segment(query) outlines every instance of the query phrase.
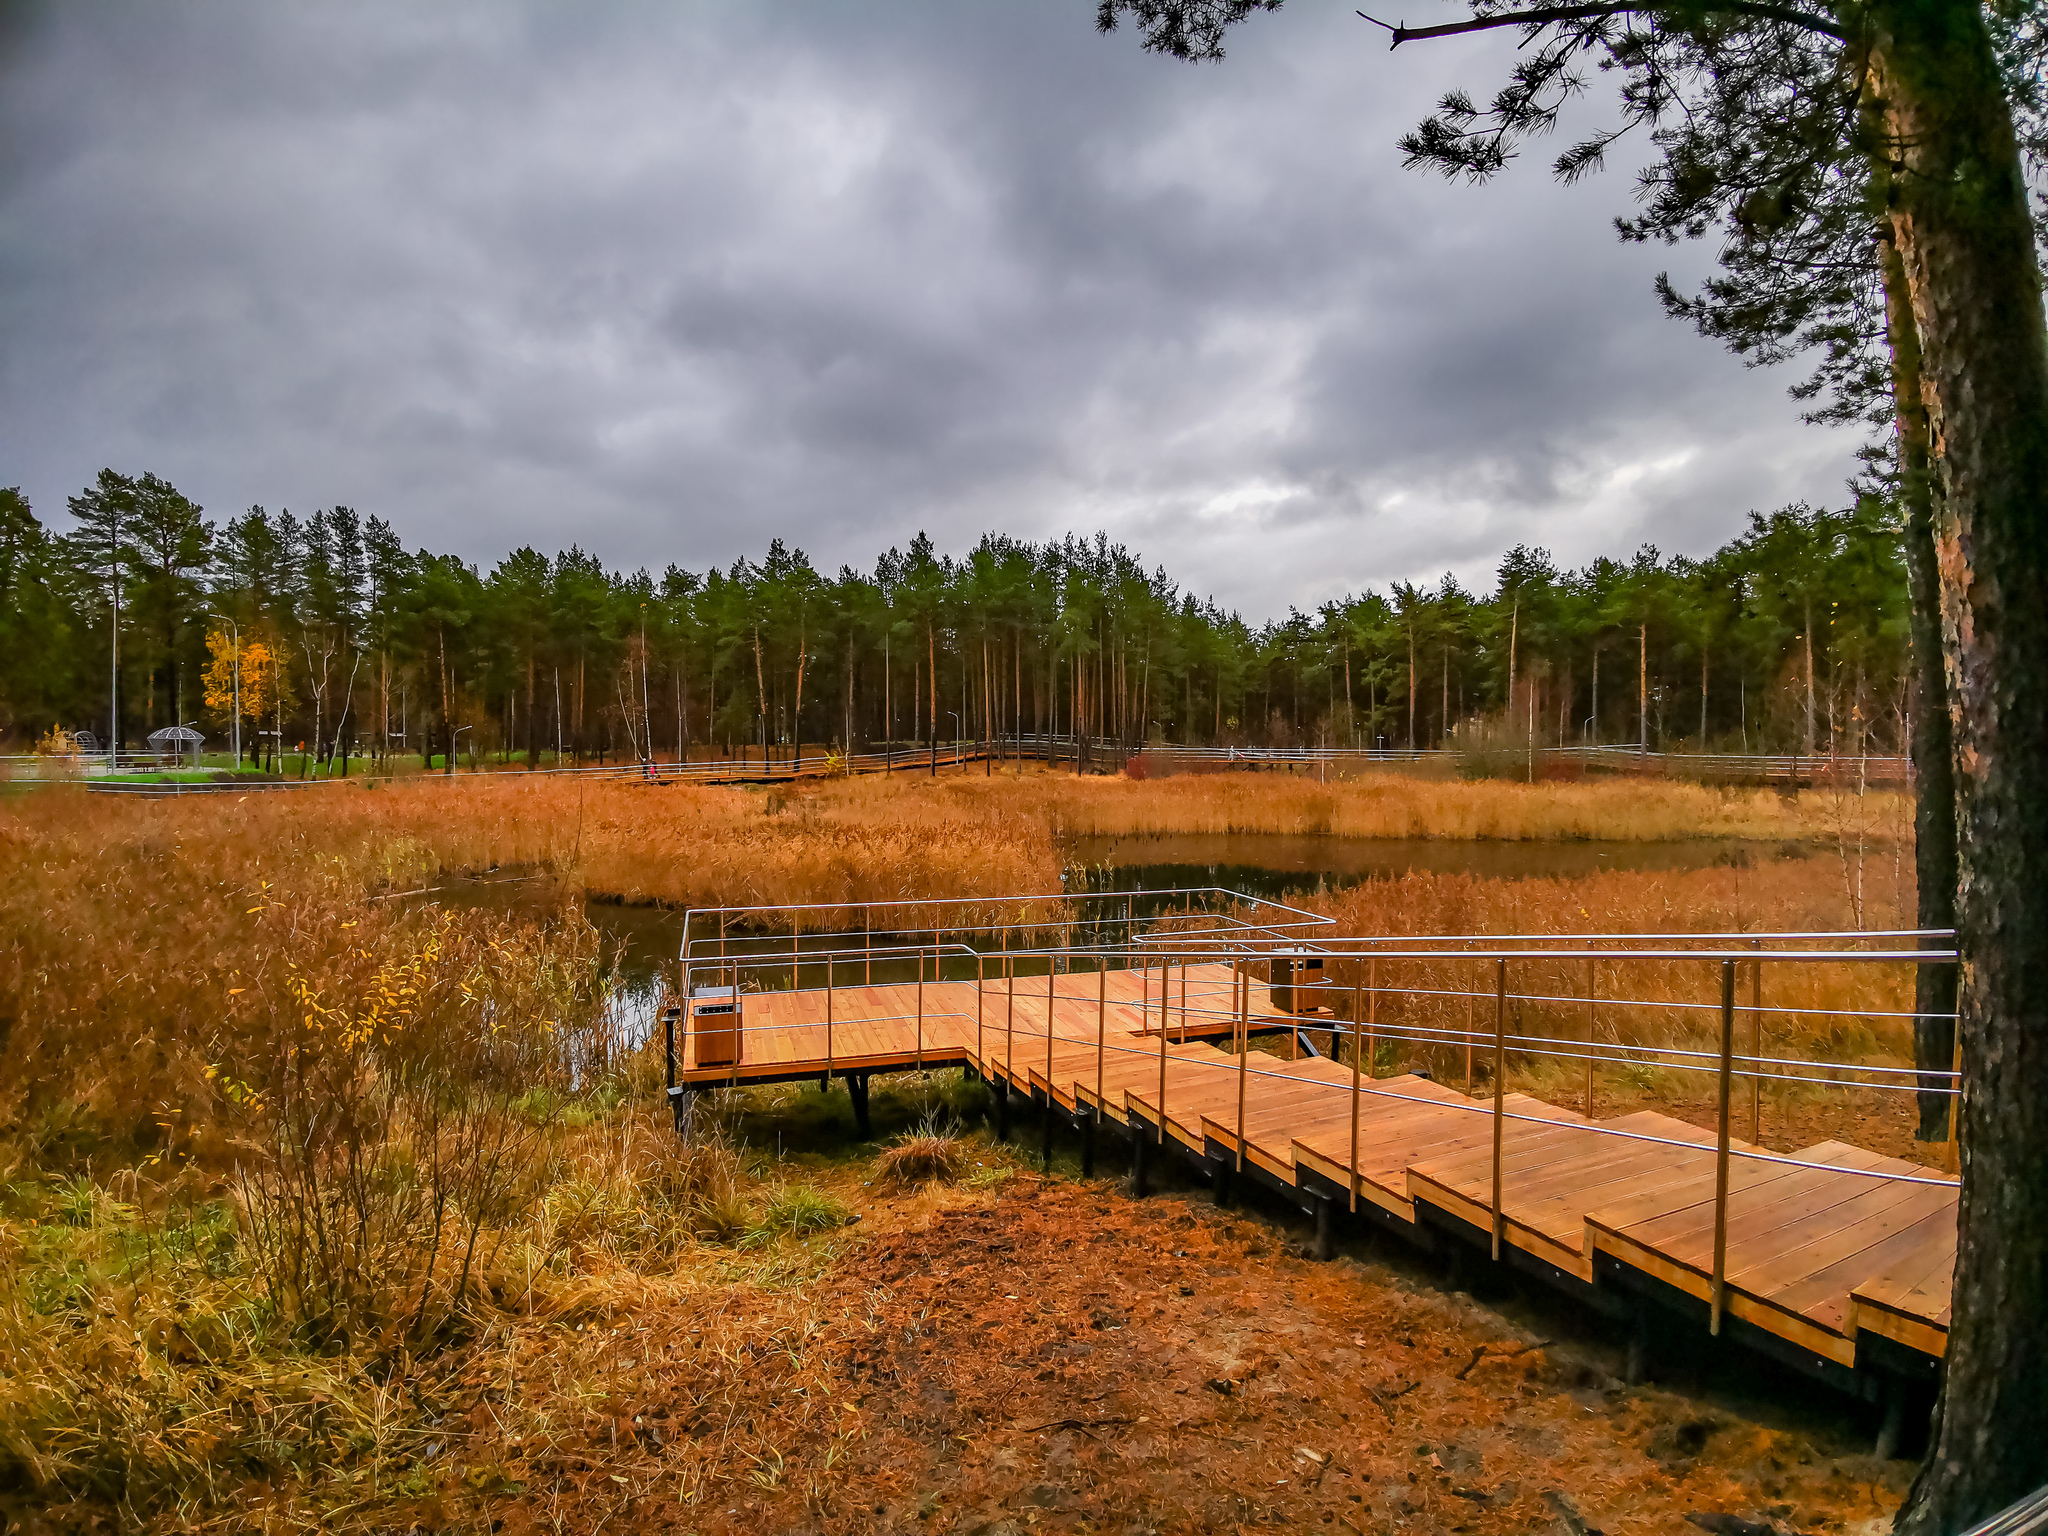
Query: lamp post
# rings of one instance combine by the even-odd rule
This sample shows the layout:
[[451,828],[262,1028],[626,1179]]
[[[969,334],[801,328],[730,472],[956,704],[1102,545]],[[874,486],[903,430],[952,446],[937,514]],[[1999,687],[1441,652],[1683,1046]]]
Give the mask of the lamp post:
[[467,725],[455,728],[450,735],[447,771],[452,774],[457,752],[457,739],[463,733],[472,729]]
[[950,710],[943,712],[955,721],[955,729],[956,766],[960,755],[961,729],[960,718],[958,712]]
[[117,507],[113,509],[112,531],[109,548],[109,566],[111,610],[110,644],[111,654],[110,677],[110,728],[108,746],[108,773],[110,778],[118,772],[119,709],[118,692],[118,635],[120,611],[119,600],[119,523]]
[[642,630],[642,646],[641,655],[643,710],[643,728],[647,730],[645,760],[651,764],[654,758],[652,740],[652,723],[648,684],[648,656],[646,636],[646,613],[647,605],[644,601],[640,606]]

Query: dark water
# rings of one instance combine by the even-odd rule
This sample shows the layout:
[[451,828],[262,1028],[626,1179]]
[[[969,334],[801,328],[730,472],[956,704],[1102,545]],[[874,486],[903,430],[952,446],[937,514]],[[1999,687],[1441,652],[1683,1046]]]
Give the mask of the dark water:
[[1394,877],[1413,872],[1468,874],[1490,879],[1586,876],[1604,871],[1677,872],[1728,865],[1753,865],[1810,855],[1806,846],[1758,840],[1706,839],[1671,842],[1517,842],[1438,839],[1382,839],[1270,834],[1179,834],[1159,837],[1079,839],[1069,854],[1091,890],[1155,891],[1160,889],[1217,886],[1271,899],[1343,889],[1370,879]]

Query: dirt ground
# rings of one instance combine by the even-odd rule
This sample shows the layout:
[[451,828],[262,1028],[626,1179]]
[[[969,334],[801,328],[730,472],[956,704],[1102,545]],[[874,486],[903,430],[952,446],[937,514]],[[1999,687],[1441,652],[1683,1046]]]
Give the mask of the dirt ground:
[[1308,1261],[1295,1234],[1263,1216],[1220,1211],[1193,1190],[1132,1201],[1113,1185],[1011,1173],[987,1189],[889,1195],[863,1187],[858,1234],[796,1254],[768,1284],[682,1286],[658,1296],[593,1295],[587,1317],[518,1327],[470,1354],[463,1378],[409,1385],[446,1402],[435,1489],[415,1505],[418,1530],[460,1526],[515,1533],[625,1531],[848,1533],[1194,1532],[1275,1529],[1500,1533],[1882,1531],[1908,1485],[1910,1462],[1878,1463],[1848,1409],[1772,1382],[1755,1402],[1715,1389],[1624,1388],[1610,1343],[1505,1298],[1499,1307],[1439,1288],[1408,1254],[1356,1249],[1325,1265]]

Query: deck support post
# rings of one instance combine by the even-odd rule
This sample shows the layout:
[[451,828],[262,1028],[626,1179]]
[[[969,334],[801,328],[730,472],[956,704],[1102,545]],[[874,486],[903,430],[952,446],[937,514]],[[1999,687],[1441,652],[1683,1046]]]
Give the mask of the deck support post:
[[998,1077],[989,1079],[996,1102],[996,1134],[999,1142],[1006,1142],[1009,1138],[1009,1105],[1010,1091],[1007,1079]]
[[694,1118],[693,1113],[696,1090],[688,1086],[668,1088],[669,1100],[673,1118],[674,1128],[679,1137],[688,1141]]
[[1892,1460],[1898,1455],[1903,1433],[1908,1394],[1905,1382],[1897,1376],[1887,1373],[1882,1376],[1883,1404],[1882,1417],[1875,1441],[1874,1453],[1878,1460]]
[[1314,1201],[1315,1233],[1313,1255],[1316,1262],[1328,1262],[1334,1257],[1333,1222],[1332,1200],[1325,1196],[1317,1196]]
[[1041,1119],[1042,1137],[1041,1153],[1042,1171],[1049,1174],[1053,1149],[1054,1131],[1054,1104],[1049,1086],[1044,1101]]
[[869,1075],[865,1073],[850,1073],[846,1078],[858,1133],[863,1140],[873,1139],[869,1113]]
[[1214,1203],[1220,1208],[1227,1208],[1231,1199],[1231,1164],[1228,1154],[1220,1158],[1208,1159],[1210,1165]]
[[1149,1140],[1141,1126],[1132,1125],[1131,1193],[1133,1198],[1145,1199],[1149,1193],[1147,1156]]
[[1649,1309],[1647,1303],[1638,1299],[1632,1309],[1626,1348],[1624,1378],[1626,1385],[1632,1388],[1640,1385],[1647,1379],[1649,1350]]
[[1718,1077],[1718,1127],[1714,1237],[1711,1285],[1710,1334],[1719,1337],[1726,1308],[1726,1262],[1728,1199],[1730,1167],[1730,1109],[1735,978],[1734,961],[1722,961],[1721,1030]]
[[1096,1113],[1083,1109],[1080,1113],[1083,1142],[1083,1177],[1092,1178],[1095,1172],[1096,1132]]

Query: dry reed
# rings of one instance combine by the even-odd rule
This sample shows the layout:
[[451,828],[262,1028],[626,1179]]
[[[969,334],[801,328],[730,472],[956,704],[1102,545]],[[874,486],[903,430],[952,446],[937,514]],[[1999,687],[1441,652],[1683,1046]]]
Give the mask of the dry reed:
[[423,1359],[456,1358],[504,1319],[578,1317],[623,1288],[703,1262],[706,1241],[759,1244],[837,1224],[839,1207],[799,1186],[764,1187],[720,1144],[683,1146],[635,1107],[658,1067],[617,1037],[598,937],[573,903],[535,923],[372,899],[377,888],[406,888],[517,843],[546,810],[470,804],[482,824],[422,828],[411,818],[431,801],[361,793],[292,802],[109,804],[59,790],[0,810],[0,1015],[9,1049],[0,1065],[0,1152],[11,1175],[0,1204],[0,1501],[122,1509],[131,1525],[173,1510],[230,1509],[270,1485],[321,1487],[319,1509],[352,1497],[365,1446],[415,1469],[370,1489],[375,1500],[424,1491],[416,1463],[432,1414],[397,1383]]
[[[1831,838],[1840,812],[1826,796],[1651,780],[1529,784],[1433,780],[1386,772],[1323,784],[1308,774],[1242,774],[1179,777],[1155,782],[1039,775],[1012,782],[1060,834],[1075,836],[1138,836],[1195,833],[1318,834],[1378,838],[1661,841],[1721,838],[1809,841]],[[1890,824],[1907,829],[1911,811],[1904,797],[1887,793],[1862,797],[1869,808],[1887,807]],[[959,790],[965,799],[974,781],[963,779]]]

